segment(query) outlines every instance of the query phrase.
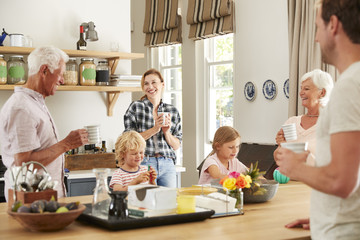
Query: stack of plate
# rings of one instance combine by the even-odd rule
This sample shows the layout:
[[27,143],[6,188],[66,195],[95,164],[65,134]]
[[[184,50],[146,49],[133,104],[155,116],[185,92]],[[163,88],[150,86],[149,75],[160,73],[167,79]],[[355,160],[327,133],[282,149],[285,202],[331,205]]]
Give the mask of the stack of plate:
[[114,86],[135,87],[141,87],[141,80],[142,76],[140,75],[128,75],[114,74],[110,76],[110,81],[109,85]]
[[87,129],[88,135],[89,144],[94,144],[99,143],[101,142],[100,131],[100,125],[92,125],[88,126],[85,126],[86,131]]

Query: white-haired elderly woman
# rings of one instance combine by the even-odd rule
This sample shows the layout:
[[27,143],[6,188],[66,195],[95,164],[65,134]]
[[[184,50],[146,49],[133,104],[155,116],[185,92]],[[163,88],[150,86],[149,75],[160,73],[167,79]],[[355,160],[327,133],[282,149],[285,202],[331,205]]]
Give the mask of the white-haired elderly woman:
[[[306,113],[303,115],[290,117],[284,124],[290,124],[295,123],[297,135],[297,139],[287,142],[308,142],[308,149],[310,152],[307,159],[307,164],[314,165],[315,163],[316,137],[316,125],[320,112],[320,108],[325,106],[329,102],[330,95],[334,85],[333,80],[329,73],[323,71],[319,69],[316,69],[303,75],[301,79],[301,87],[299,95],[302,101],[302,106],[306,107]],[[281,128],[276,135],[276,143],[279,144],[286,141],[284,136],[284,132]],[[275,150],[274,155],[275,156]]]

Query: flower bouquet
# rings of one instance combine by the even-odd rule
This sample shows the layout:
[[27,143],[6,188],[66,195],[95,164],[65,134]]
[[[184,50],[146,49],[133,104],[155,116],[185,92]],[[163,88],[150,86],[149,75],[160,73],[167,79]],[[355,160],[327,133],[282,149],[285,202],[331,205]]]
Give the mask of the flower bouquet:
[[256,162],[254,166],[251,162],[251,164],[250,167],[246,173],[246,175],[251,177],[252,180],[251,185],[248,189],[251,195],[263,195],[267,190],[261,187],[260,186],[260,180],[261,178],[265,179],[262,177],[265,173],[265,171],[260,171],[258,167],[258,162]]
[[243,207],[243,194],[242,189],[246,188],[253,194],[262,194],[267,191],[259,186],[261,185],[258,182],[259,177],[262,176],[265,172],[260,172],[258,168],[258,162],[254,165],[252,164],[245,174],[241,174],[237,172],[230,172],[229,175],[221,179],[219,183],[223,186],[223,188],[229,196],[233,197],[237,199],[235,207],[241,212]]

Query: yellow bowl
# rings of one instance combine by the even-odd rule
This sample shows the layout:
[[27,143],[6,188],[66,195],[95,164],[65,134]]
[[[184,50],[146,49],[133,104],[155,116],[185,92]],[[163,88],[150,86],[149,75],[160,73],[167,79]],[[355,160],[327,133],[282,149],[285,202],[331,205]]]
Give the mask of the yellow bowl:
[[191,186],[193,187],[187,187],[179,188],[178,190],[178,194],[181,195],[206,195],[215,192],[219,191],[215,188],[211,187]]
[[[73,222],[86,208],[86,206],[82,204],[79,204],[78,209],[72,210],[62,213],[52,213],[48,212],[40,213],[23,213],[13,212],[8,209],[8,214],[15,218],[22,226],[30,230],[35,231],[53,231],[60,230],[64,228]],[[60,203],[60,206],[65,206],[65,203]]]

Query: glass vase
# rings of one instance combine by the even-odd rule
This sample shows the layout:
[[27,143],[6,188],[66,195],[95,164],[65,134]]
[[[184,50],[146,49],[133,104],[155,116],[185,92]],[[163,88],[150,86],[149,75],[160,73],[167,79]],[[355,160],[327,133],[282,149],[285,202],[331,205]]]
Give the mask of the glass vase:
[[239,189],[237,189],[229,191],[229,196],[230,196],[236,199],[235,209],[236,208],[241,213],[243,213],[243,193],[241,188]]
[[109,194],[109,190],[107,182],[107,177],[110,172],[110,169],[106,168],[99,168],[97,169],[93,169],[94,174],[95,172],[96,180],[96,186],[94,190],[92,205],[92,215],[102,218],[108,219],[109,207],[111,199],[111,198]]

